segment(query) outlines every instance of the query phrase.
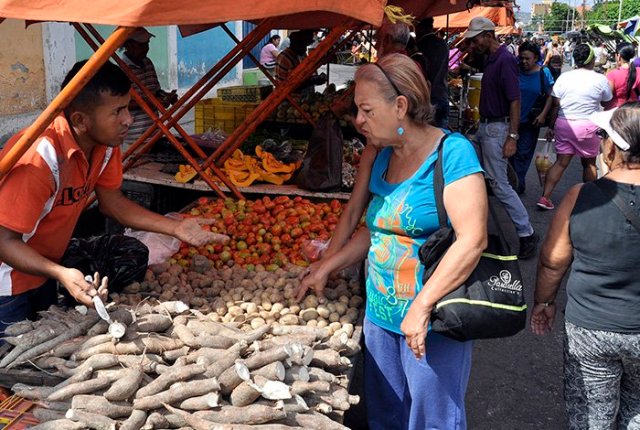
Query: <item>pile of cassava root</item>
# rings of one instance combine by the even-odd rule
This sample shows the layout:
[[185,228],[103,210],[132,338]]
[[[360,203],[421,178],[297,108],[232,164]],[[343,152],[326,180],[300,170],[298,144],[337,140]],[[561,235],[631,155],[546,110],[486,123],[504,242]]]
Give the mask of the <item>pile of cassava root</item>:
[[[15,347],[0,361],[1,368],[32,366],[63,377],[63,381],[54,387],[34,387],[18,384],[13,387],[15,393],[37,403],[33,413],[42,423],[33,429],[222,429],[346,429],[338,421],[341,413],[360,400],[347,392],[348,381],[341,374],[352,364],[348,357],[360,351],[353,337],[353,324],[342,318],[360,307],[354,286],[337,279],[327,288],[327,296],[336,300],[321,308],[315,296],[310,296],[297,308],[287,300],[288,288],[298,282],[296,277],[279,277],[272,286],[261,270],[250,276],[240,268],[217,274],[210,273],[212,282],[185,272],[170,275],[190,284],[191,294],[204,299],[206,312],[192,309],[181,301],[144,300],[135,307],[113,303],[108,307],[112,328],[93,311],[82,308],[66,311],[51,307],[37,322],[20,322],[7,328],[4,339]],[[289,325],[286,316],[296,317],[296,325]],[[212,287],[221,297],[210,297]],[[182,298],[179,290],[174,292],[173,298]]]

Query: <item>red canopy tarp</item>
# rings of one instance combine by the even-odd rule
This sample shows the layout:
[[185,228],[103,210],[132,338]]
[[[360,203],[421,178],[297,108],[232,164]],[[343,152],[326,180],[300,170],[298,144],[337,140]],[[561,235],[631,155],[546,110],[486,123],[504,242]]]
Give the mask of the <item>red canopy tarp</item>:
[[502,30],[514,30],[515,26],[515,16],[511,4],[496,7],[484,6],[477,6],[469,10],[455,13],[448,15],[448,22],[447,15],[438,16],[434,18],[434,28],[449,28],[450,32],[458,30],[462,31],[466,30],[471,20],[476,17],[484,17],[490,19],[497,27],[496,32],[503,35]]
[[156,26],[171,25],[208,24],[239,20],[255,20],[267,17],[283,17],[278,22],[280,28],[330,27],[341,21],[345,16],[378,26],[381,24],[385,0],[284,0],[272,1],[238,0],[234,1],[222,0],[182,0],[178,2],[174,0],[128,0],[124,1],[96,0],[88,3],[84,0],[0,0],[0,17],[39,21],[56,21],[114,25],[119,26]]

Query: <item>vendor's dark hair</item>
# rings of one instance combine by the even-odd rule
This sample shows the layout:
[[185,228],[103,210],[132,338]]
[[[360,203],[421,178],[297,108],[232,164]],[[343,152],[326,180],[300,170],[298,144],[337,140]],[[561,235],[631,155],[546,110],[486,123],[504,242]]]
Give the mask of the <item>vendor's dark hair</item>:
[[276,34],[277,35],[274,35],[269,38],[269,42],[272,43],[274,43],[276,39],[277,40],[281,39],[281,36]]
[[629,63],[629,72],[627,77],[626,86],[625,99],[629,100],[631,97],[633,89],[636,79],[636,68],[633,64],[633,60],[635,56],[635,50],[633,46],[629,43],[618,46],[617,52],[624,62]]
[[[72,109],[79,109],[86,112],[90,112],[93,108],[101,103],[101,93],[106,92],[114,96],[119,96],[126,95],[129,91],[131,87],[131,83],[129,79],[121,69],[116,65],[110,62],[106,62],[87,83],[80,92],[66,108],[65,112],[70,114]],[[76,63],[67,74],[61,85],[62,90],[87,62],[87,59]]]
[[531,52],[538,61],[541,57],[540,50],[538,46],[534,43],[527,41],[526,41],[519,45],[518,52],[527,51]]
[[587,61],[590,56],[592,60],[594,57],[590,55],[592,49],[587,43],[582,43],[577,45],[574,49],[573,56],[576,66],[579,68],[586,66],[591,60]]
[[403,54],[390,54],[383,57],[376,63],[363,66],[355,73],[356,86],[359,80],[369,81],[378,86],[380,94],[388,100],[393,101],[399,96],[405,96],[408,101],[407,116],[415,123],[423,126],[431,123],[433,108],[430,102],[430,90],[424,76],[418,65],[410,58]]
[[629,150],[625,152],[625,161],[629,163],[640,163],[640,103],[636,102],[628,102],[623,105],[614,112],[611,119],[611,126],[630,146]]

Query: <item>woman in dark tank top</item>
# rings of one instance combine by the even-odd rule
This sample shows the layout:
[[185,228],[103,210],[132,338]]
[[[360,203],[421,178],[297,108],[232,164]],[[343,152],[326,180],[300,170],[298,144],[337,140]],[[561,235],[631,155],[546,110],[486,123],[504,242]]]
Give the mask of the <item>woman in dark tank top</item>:
[[570,429],[640,429],[640,301],[640,177],[640,103],[628,103],[614,111],[600,112],[592,116],[592,121],[601,128],[603,159],[611,171],[608,175],[593,182],[575,186],[568,192],[555,215],[542,248],[538,268],[531,327],[535,334],[542,335],[552,329],[556,313],[555,299],[564,274],[570,269],[567,285],[567,305],[565,313],[564,371],[565,399]]

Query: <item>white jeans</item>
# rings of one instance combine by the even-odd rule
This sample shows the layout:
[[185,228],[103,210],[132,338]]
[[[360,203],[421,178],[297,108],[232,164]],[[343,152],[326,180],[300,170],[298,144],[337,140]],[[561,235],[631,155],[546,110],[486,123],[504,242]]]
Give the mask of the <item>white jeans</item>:
[[493,123],[480,123],[479,129],[476,136],[482,153],[482,164],[485,171],[490,178],[494,179],[493,192],[503,205],[515,226],[518,236],[523,237],[533,234],[533,228],[530,222],[528,213],[516,192],[509,183],[507,175],[508,161],[503,155],[503,147],[506,139],[509,133],[509,122],[495,122]]

